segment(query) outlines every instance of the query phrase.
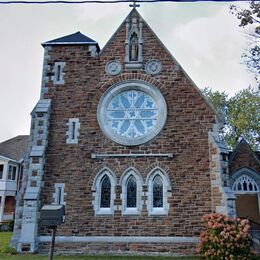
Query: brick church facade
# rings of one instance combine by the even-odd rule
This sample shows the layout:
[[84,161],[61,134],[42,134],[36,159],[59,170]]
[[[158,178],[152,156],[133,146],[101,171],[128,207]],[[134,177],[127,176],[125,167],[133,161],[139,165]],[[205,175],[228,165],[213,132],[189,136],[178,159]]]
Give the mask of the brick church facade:
[[30,152],[25,167],[25,176],[22,188],[18,195],[13,243],[19,252],[43,252],[48,246],[51,234],[39,224],[39,209],[46,204],[64,204],[66,209],[66,222],[58,229],[56,248],[59,252],[70,253],[153,254],[193,254],[202,228],[201,218],[205,213],[220,212],[235,217],[235,195],[229,186],[228,151],[219,138],[219,129],[224,121],[209,103],[136,10],[133,9],[101,51],[97,42],[78,32],[43,44],[45,50],[41,91],[41,96],[32,113],[32,119],[30,141]]

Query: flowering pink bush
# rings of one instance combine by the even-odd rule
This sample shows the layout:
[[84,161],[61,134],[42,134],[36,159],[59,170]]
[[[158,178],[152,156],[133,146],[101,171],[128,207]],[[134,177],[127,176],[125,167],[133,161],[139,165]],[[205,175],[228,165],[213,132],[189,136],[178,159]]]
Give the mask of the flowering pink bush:
[[201,233],[200,237],[201,241],[198,248],[200,254],[207,258],[214,259],[249,259],[253,256],[251,255],[248,236],[249,226],[247,219],[232,219],[222,214],[207,214],[202,217],[202,221],[205,223],[207,230]]

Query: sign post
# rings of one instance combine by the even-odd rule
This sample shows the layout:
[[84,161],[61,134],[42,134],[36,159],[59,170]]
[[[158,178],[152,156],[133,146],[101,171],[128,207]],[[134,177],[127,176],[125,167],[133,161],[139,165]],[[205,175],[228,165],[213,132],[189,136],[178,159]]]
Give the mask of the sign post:
[[52,229],[52,234],[50,247],[49,254],[49,260],[53,260],[53,254],[55,242],[55,239],[57,227],[64,223],[65,217],[65,209],[64,205],[44,205],[41,210],[41,214],[40,216],[41,220],[41,224],[46,227]]

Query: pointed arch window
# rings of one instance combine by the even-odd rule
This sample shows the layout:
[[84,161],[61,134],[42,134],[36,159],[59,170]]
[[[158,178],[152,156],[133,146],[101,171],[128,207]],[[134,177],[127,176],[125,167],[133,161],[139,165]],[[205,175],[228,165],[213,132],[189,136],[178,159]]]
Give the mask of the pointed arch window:
[[147,204],[148,214],[151,215],[167,215],[168,213],[169,208],[168,197],[170,193],[171,189],[171,187],[169,179],[167,175],[164,171],[159,168],[156,168],[150,172],[147,177],[146,183],[148,187],[148,191],[147,195],[148,199]]
[[160,175],[156,175],[153,180],[153,207],[156,208],[163,208],[163,186],[162,177],[161,179]]
[[96,215],[112,215],[114,212],[114,201],[116,196],[115,193],[116,177],[109,169],[105,168],[105,169],[98,173],[96,177],[95,178],[92,188],[93,193],[94,197],[93,203],[94,209]]
[[126,187],[127,191],[126,200],[127,200],[126,205],[127,208],[136,208],[137,204],[137,186],[135,177],[132,174],[128,179],[126,184],[127,188]]
[[120,180],[120,182],[122,189],[121,197],[122,201],[122,206],[121,210],[123,215],[135,215],[140,214],[142,207],[143,203],[141,199],[142,195],[142,189],[143,181],[141,175],[133,168],[131,168],[124,172]]
[[111,183],[108,176],[106,175],[104,175],[101,181],[101,186],[100,193],[101,191],[100,198],[100,208],[110,208],[111,192]]

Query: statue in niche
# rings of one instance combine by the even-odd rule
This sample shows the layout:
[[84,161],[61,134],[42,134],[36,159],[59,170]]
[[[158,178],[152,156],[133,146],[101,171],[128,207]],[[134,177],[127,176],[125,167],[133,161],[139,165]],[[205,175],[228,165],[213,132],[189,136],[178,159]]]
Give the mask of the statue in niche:
[[130,61],[137,61],[138,59],[138,38],[136,34],[134,33],[131,38],[130,43]]

